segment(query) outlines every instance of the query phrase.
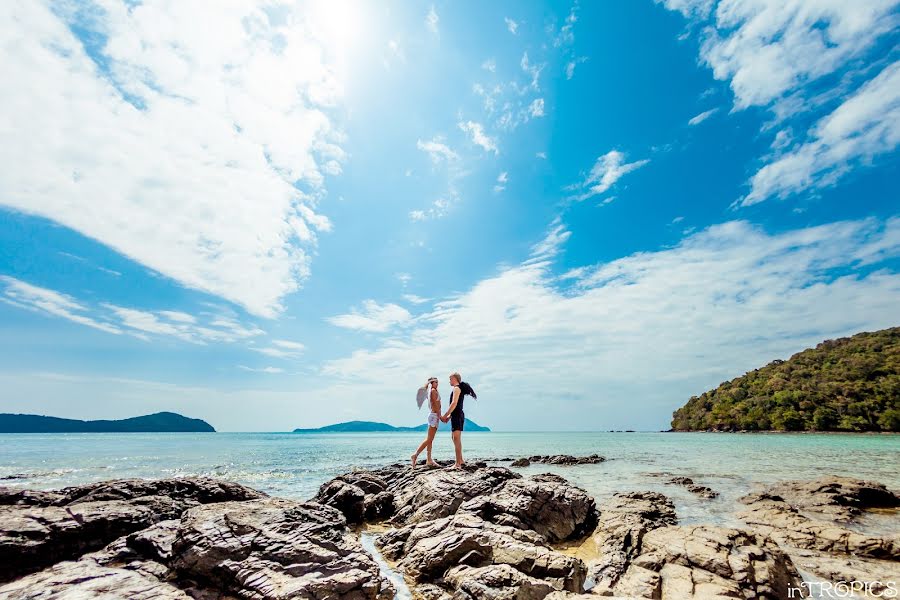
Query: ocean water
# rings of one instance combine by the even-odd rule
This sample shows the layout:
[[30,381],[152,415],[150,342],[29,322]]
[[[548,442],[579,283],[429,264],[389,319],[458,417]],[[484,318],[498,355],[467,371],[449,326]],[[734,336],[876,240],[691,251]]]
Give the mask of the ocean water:
[[[787,479],[805,479],[831,474],[873,479],[900,491],[900,435],[667,433],[467,433],[463,437],[467,460],[539,454],[602,454],[609,460],[598,465],[564,466],[536,465],[518,470],[525,475],[550,471],[562,475],[600,500],[617,491],[657,490],[673,498],[681,523],[738,524],[734,516],[738,497],[764,484]],[[204,475],[232,480],[275,495],[304,500],[313,496],[323,481],[354,468],[374,467],[398,461],[405,462],[423,437],[420,433],[358,434],[225,433],[104,434],[0,434],[0,485],[47,489],[114,478],[132,477],[149,478]],[[682,487],[664,483],[672,475],[684,475],[721,493],[719,499],[701,500]],[[900,515],[884,514],[871,517],[859,527],[894,533],[900,532]],[[452,462],[453,451],[449,433],[440,432],[435,441],[435,459]]]

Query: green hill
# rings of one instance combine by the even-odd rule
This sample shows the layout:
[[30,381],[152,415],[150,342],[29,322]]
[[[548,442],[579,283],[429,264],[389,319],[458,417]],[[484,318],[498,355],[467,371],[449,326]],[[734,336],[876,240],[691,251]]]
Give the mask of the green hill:
[[[361,432],[399,432],[426,431],[428,425],[424,424],[413,427],[397,427],[385,423],[364,421],[352,421],[311,429],[295,429],[294,433],[337,433],[352,432],[356,433]],[[487,427],[481,426],[469,419],[465,419],[464,431],[487,432],[491,430]],[[439,423],[439,430],[449,428],[449,424]]]
[[215,432],[214,428],[203,420],[190,418],[171,412],[161,412],[153,414],[118,420],[96,420],[88,421],[27,414],[0,414],[0,433],[65,433],[88,432]]
[[900,431],[900,326],[879,331],[859,333],[851,337],[828,340],[794,355],[787,360],[776,360],[691,399],[673,414],[672,429],[679,431],[704,430],[875,431]]

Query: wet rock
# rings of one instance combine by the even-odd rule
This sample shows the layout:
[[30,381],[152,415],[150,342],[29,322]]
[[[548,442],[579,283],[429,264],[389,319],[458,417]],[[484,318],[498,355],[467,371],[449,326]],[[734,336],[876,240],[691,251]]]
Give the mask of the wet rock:
[[64,560],[75,558],[87,552],[99,549],[121,536],[148,527],[157,522],[178,517],[184,510],[180,503],[163,496],[147,496],[128,500],[81,502],[64,507],[54,506],[0,506],[0,581],[7,581],[17,576],[36,571],[45,566]]
[[599,521],[592,540],[600,557],[597,561],[589,564],[589,574],[595,583],[592,593],[609,594],[625,573],[631,561],[640,554],[644,536],[652,530],[669,525],[674,525],[677,521],[674,506],[670,499],[664,495],[656,492],[639,492],[617,493],[599,506]]
[[667,483],[684,486],[692,493],[702,498],[708,499],[712,499],[719,496],[719,493],[706,486],[695,484],[693,480],[689,477],[681,476],[677,476],[669,479]]
[[872,508],[891,508],[900,507],[900,496],[879,483],[846,477],[829,476],[809,481],[785,481],[772,486],[766,491],[769,495],[781,497],[784,501],[800,511],[811,516],[839,522],[850,522],[857,518],[864,510]]
[[531,462],[528,458],[519,458],[513,461],[511,464],[512,467],[526,467],[530,466]]
[[345,518],[337,509],[312,502],[305,503],[273,498],[202,505],[191,509],[182,516],[172,548],[171,567],[180,574],[195,577],[224,592],[259,599],[296,597],[317,598],[387,600],[393,598],[394,589],[391,583],[380,575],[378,565],[363,549],[356,537],[347,530]]
[[581,560],[556,552],[544,545],[545,539],[537,532],[486,522],[475,514],[460,513],[451,517],[413,524],[385,533],[379,541],[383,554],[390,559],[399,559],[398,566],[416,582],[429,582],[438,579],[455,566],[487,567],[493,565],[507,565],[530,577],[541,579],[555,589],[581,592],[585,577],[585,567]]
[[127,598],[131,600],[191,600],[191,596],[175,586],[139,571],[105,567],[89,561],[68,561],[62,562],[40,572],[23,577],[0,587],[0,597],[14,599],[40,599],[44,600],[94,598]]
[[698,485],[688,485],[687,488],[690,492],[702,498],[709,499],[715,498],[719,496],[718,492],[717,492],[706,486]]
[[571,485],[563,478],[549,474],[544,474],[522,479],[512,479],[507,481],[490,494],[476,497],[462,504],[458,512],[469,512],[479,515],[482,519],[501,525],[509,525],[521,529],[530,529],[538,532],[548,541],[552,543],[583,537],[591,532],[597,524],[597,515],[594,499],[584,491]]
[[838,523],[822,518],[811,518],[786,501],[782,497],[768,493],[754,493],[740,499],[747,507],[738,513],[738,517],[756,531],[772,537],[781,544],[785,546],[832,553],[881,559],[900,560],[900,538],[888,536],[872,536],[854,531]]
[[596,464],[606,461],[605,457],[597,454],[579,457],[568,455],[539,455],[531,456],[528,460],[532,463],[536,463],[568,466],[590,464]]

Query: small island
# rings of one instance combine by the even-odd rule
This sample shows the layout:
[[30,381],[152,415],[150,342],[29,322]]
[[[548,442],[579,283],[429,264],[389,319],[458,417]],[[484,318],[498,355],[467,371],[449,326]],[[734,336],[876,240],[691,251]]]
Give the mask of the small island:
[[[427,425],[423,424],[413,427],[399,427],[380,422],[362,421],[352,421],[329,425],[318,428],[312,428],[308,429],[300,428],[295,429],[293,433],[362,433],[385,432],[423,432],[427,430]],[[466,418],[464,425],[464,430],[468,432],[491,432],[490,428],[482,426]],[[448,428],[450,424],[439,423],[439,430]]]
[[874,332],[864,332],[848,337],[824,341],[813,348],[802,351],[785,360],[776,360],[691,399],[674,413],[671,425],[673,431],[830,431],[857,432],[900,432],[900,326]]
[[173,412],[159,412],[153,414],[118,420],[93,420],[89,421],[28,414],[0,414],[0,433],[84,433],[107,432],[215,432],[214,428],[204,420],[189,418]]

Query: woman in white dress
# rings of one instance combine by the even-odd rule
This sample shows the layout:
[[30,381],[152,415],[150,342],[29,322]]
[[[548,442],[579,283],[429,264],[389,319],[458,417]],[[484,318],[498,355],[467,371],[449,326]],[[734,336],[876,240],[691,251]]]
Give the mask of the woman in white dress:
[[[427,422],[428,426],[426,437],[411,458],[412,468],[416,466],[419,454],[424,450],[427,450],[426,466],[439,466],[432,460],[432,449],[433,441],[437,431],[441,412],[441,399],[438,389],[438,379],[432,376],[427,382],[424,388],[420,388],[420,398],[422,390],[429,396],[430,412]],[[428,389],[430,385],[430,393]],[[421,401],[419,406],[421,409]]]

